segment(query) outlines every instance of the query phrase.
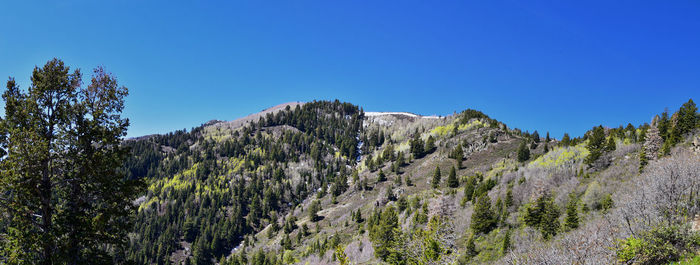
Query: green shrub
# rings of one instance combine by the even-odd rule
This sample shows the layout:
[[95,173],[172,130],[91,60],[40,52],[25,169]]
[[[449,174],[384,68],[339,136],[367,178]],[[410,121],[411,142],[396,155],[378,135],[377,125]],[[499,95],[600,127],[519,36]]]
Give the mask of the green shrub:
[[696,252],[700,246],[700,236],[696,233],[692,232],[687,226],[671,225],[673,226],[663,226],[657,227],[645,232],[638,237],[632,236],[624,240],[621,240],[616,247],[616,255],[619,262],[629,264],[665,264],[676,261],[685,255]]

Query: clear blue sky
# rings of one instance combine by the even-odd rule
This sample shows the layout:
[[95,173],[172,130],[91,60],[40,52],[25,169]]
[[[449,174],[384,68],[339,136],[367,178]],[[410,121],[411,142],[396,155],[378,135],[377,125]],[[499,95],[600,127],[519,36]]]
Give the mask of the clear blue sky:
[[690,98],[700,101],[700,1],[412,1],[211,1],[150,1],[146,0],[96,1],[78,0],[0,2],[0,77],[13,76],[26,89],[32,68],[56,56],[87,74],[94,66],[103,65],[131,90],[125,113],[132,121],[129,136],[166,132],[198,125],[212,119],[231,120],[283,102],[338,98],[361,106],[367,111],[407,111],[429,115],[445,115],[468,108],[478,109],[514,127],[530,130],[549,131],[558,138],[565,132],[580,135],[594,125],[616,126],[622,123],[642,124],[667,107],[673,111]]

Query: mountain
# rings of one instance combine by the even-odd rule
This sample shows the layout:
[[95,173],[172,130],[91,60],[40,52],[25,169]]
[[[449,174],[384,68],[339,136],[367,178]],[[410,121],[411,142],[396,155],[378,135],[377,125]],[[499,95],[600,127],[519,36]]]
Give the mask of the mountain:
[[361,107],[337,101],[288,102],[230,122],[212,121],[190,130],[130,139],[124,143],[133,151],[126,164],[128,178],[147,180],[148,191],[135,202],[139,206],[127,256],[139,264],[506,264],[602,264],[620,262],[657,264],[694,256],[700,246],[700,239],[690,223],[700,210],[698,196],[700,164],[698,131],[700,118],[692,99],[673,114],[663,113],[650,124],[612,128],[594,127],[582,137],[555,139],[509,126],[473,109],[445,117],[423,116],[406,112],[364,112]]

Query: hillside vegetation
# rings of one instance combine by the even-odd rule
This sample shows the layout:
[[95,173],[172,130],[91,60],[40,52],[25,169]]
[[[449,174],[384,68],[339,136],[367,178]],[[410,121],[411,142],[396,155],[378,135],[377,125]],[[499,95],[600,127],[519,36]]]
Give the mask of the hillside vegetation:
[[513,128],[479,111],[469,109],[446,117],[426,116],[403,112],[365,113],[360,106],[338,101],[288,102],[233,121],[211,121],[191,129],[124,140],[129,121],[121,116],[128,89],[118,85],[116,78],[100,67],[94,69],[90,84],[82,88],[82,74],[56,59],[33,71],[31,87],[21,90],[11,77],[3,94],[5,113],[0,120],[0,264],[220,264],[225,265],[340,264],[697,264],[700,257],[700,114],[691,99],[673,113],[663,112],[648,123],[610,128],[597,125],[580,137],[553,139],[549,134]]
[[698,209],[698,174],[700,166],[697,149],[698,113],[692,99],[674,114],[663,113],[648,124],[611,128],[595,126],[582,137],[559,139],[512,128],[478,111],[468,110],[452,116],[432,118],[400,113],[374,113],[366,118],[360,107],[338,102],[311,102],[275,111],[238,126],[204,125],[195,129],[126,142],[136,154],[129,161],[130,177],[148,179],[148,193],[140,198],[136,231],[132,234],[130,255],[140,263],[231,264],[543,264],[605,264],[616,263],[659,264],[693,257],[700,245],[700,239],[691,227]]

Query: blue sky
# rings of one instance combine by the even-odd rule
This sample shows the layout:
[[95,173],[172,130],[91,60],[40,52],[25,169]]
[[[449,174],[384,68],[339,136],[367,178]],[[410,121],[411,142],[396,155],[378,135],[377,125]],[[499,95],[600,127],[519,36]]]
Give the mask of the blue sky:
[[550,133],[558,139],[565,131],[578,136],[594,125],[641,124],[668,107],[672,112],[691,97],[697,102],[700,93],[700,1],[317,1],[85,1],[79,0],[29,1],[2,1],[0,8],[0,77],[13,76],[26,89],[32,68],[56,57],[88,74],[94,66],[103,65],[130,89],[125,115],[131,119],[130,137],[196,126],[212,119],[231,120],[283,102],[335,98],[362,106],[367,111],[406,111],[429,115],[445,115],[468,108],[478,109],[514,127]]

